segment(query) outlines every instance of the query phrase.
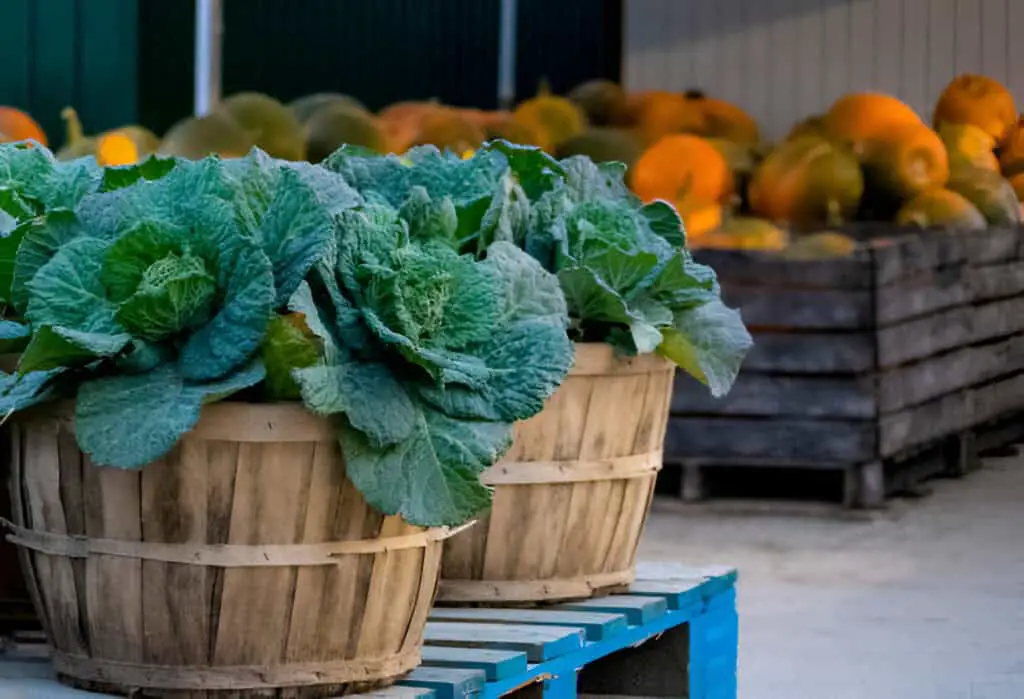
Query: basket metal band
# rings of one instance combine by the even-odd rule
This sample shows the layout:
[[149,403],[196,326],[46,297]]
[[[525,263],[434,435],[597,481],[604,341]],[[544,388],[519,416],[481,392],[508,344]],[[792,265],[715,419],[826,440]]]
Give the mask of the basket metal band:
[[341,684],[378,681],[382,678],[392,678],[414,669],[420,662],[419,647],[395,654],[373,658],[265,665],[221,666],[167,666],[104,660],[54,651],[53,664],[57,673],[79,680],[137,688],[171,690],[239,690]]
[[471,526],[473,522],[458,528],[433,528],[407,535],[374,539],[290,545],[214,545],[198,543],[168,543],[92,538],[76,535],[67,535],[21,527],[1,518],[0,523],[12,532],[5,538],[15,545],[49,555],[80,559],[98,555],[224,568],[306,566],[338,565],[343,562],[343,556],[370,554],[426,547],[431,543],[446,539]]
[[575,576],[571,578],[558,578],[535,580],[473,580],[441,579],[438,592],[438,600],[446,602],[499,602],[508,601],[523,602],[590,597],[596,591],[611,587],[626,586],[635,580],[635,570],[631,568],[626,570]]
[[594,460],[532,461],[500,462],[486,470],[482,476],[482,481],[488,485],[516,484],[520,485],[582,482],[608,480],[620,480],[645,476],[654,474],[662,468],[662,450],[633,455]]

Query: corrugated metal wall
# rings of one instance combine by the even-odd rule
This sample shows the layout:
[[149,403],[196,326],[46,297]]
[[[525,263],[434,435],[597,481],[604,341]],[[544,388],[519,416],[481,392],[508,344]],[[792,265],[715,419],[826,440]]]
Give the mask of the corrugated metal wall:
[[[500,4],[498,0],[226,0],[224,4],[224,91],[259,90],[285,101],[317,91],[339,91],[354,95],[375,109],[400,100],[437,98],[449,104],[494,108],[496,104]],[[519,0],[517,89],[521,98],[535,94],[540,79],[547,76],[555,90],[567,90],[582,80],[598,77],[618,79],[621,62],[621,0]],[[188,0],[142,0],[140,10],[140,85],[142,121],[160,133],[191,111],[194,3]]]
[[981,72],[1004,82],[1024,102],[1024,0],[626,0],[622,79],[630,89],[686,89],[694,86],[742,105],[758,119],[769,137],[781,137],[796,120],[825,109],[838,96],[851,91],[873,89],[897,94],[927,118],[945,83],[961,72]]
[[137,118],[137,69],[136,56],[137,0],[0,0],[0,103],[29,111],[42,125],[54,146],[63,142],[63,127],[59,114],[66,105],[76,108],[87,130],[96,131],[134,122]]

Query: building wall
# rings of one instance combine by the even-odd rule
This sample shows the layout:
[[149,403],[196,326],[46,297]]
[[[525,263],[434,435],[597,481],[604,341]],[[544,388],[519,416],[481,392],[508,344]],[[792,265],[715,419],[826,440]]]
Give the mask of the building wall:
[[[339,91],[354,95],[375,110],[395,101],[436,98],[450,104],[491,108],[496,107],[500,0],[224,0],[223,87],[226,95],[241,90],[261,90],[284,101],[318,91]],[[542,77],[557,91],[568,90],[578,82],[595,77],[619,78],[620,52],[621,0],[519,0],[517,55],[517,90],[521,99],[534,95]],[[140,106],[142,122],[159,133],[190,112],[192,105],[194,6],[193,0],[141,0],[139,39]]]
[[137,121],[137,86],[136,55],[137,0],[0,0],[0,103],[29,111],[41,124],[53,145],[62,144],[64,129],[60,116],[63,107],[74,106],[87,131],[93,132]]
[[770,139],[782,136],[796,120],[822,111],[841,94],[859,90],[877,90],[899,95],[927,119],[942,88],[959,72],[980,72],[1004,82],[1024,104],[1024,0],[626,0],[623,57],[623,80],[628,89],[702,89],[707,93],[739,103],[756,117]]

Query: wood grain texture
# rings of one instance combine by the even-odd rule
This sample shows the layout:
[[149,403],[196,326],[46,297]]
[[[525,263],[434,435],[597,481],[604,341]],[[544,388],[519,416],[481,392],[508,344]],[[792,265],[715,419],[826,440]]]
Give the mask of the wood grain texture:
[[[27,550],[31,586],[47,624],[58,670],[66,682],[86,689],[123,692],[143,687],[145,695],[173,699],[233,699],[237,697],[320,698],[385,686],[418,663],[427,614],[437,585],[443,531],[425,531],[371,510],[346,477],[344,459],[329,433],[298,406],[219,405],[205,411],[197,429],[186,435],[166,457],[137,472],[95,468],[76,448],[69,417],[38,412],[13,425],[16,446],[12,449],[19,494],[13,513],[17,525],[55,535],[75,534],[132,546],[215,545],[278,547],[338,546],[334,564],[230,567],[98,553],[77,559]],[[234,436],[222,418],[227,412],[239,418]],[[282,435],[284,441],[269,440],[270,432]],[[310,436],[309,442],[295,439],[296,433]]]
[[513,447],[493,470],[495,489],[493,506],[477,525],[445,542],[439,601],[501,603],[532,602],[588,596],[601,589],[631,581],[637,545],[647,515],[664,438],[675,367],[653,355],[632,359],[616,358],[610,345],[578,344],[576,366],[539,415],[517,425]]
[[729,394],[722,398],[712,398],[704,387],[687,375],[677,377],[672,403],[672,414],[798,417],[849,419],[871,419],[876,413],[875,386],[871,376],[850,377],[769,375],[751,372],[740,374]]
[[[779,261],[766,253],[722,251],[705,259],[723,263],[717,268],[725,297],[738,302],[745,321],[751,325],[755,343],[729,396],[712,400],[690,377],[677,377],[665,454],[668,461],[683,462],[691,491],[699,491],[699,468],[716,465],[846,469],[856,481],[866,465],[899,460],[975,425],[1024,408],[1023,394],[1014,394],[1024,368],[1024,228],[996,227],[967,236],[937,230],[914,231],[881,224],[861,224],[846,230],[861,241],[864,269],[857,273],[856,258],[817,261],[810,266],[810,281],[800,276],[798,262],[790,262],[789,280]],[[869,298],[869,308],[852,313],[857,298]],[[756,275],[760,259],[770,271],[761,282]],[[827,285],[827,266],[834,265],[835,285]]]
[[872,420],[856,421],[819,420],[804,418],[782,418],[772,419],[737,417],[670,417],[665,449],[665,460],[700,460],[707,456],[722,460],[754,458],[769,459],[787,462],[858,462],[872,458],[876,448],[875,424]]

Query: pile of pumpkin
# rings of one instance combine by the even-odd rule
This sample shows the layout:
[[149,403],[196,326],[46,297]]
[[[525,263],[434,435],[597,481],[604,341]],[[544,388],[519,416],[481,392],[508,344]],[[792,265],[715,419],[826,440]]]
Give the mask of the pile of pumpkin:
[[[763,143],[757,122],[736,105],[695,92],[651,91],[628,93],[611,81],[590,81],[559,97],[545,89],[508,112],[457,108],[433,101],[395,103],[375,114],[351,96],[334,93],[312,94],[285,105],[266,95],[247,91],[227,97],[207,116],[180,120],[162,139],[140,126],[128,126],[86,137],[73,110],[66,109],[67,139],[59,158],[94,155],[102,164],[133,163],[153,152],[196,158],[215,152],[225,157],[243,156],[254,144],[279,159],[320,161],[345,142],[381,152],[400,152],[423,143],[465,154],[492,137],[538,146],[559,157],[581,154],[598,161],[621,161],[629,165],[629,183],[640,198],[670,200],[684,216],[691,245],[800,251],[809,245],[823,254],[847,254],[853,241],[835,233],[807,240],[803,233],[831,228],[856,220],[894,221],[900,224],[965,229],[1019,223],[1021,216],[1019,198],[1024,196],[1024,120],[1019,121],[1013,96],[1003,85],[985,76],[963,75],[950,82],[936,105],[931,127],[899,99],[875,92],[842,96],[828,111],[797,124],[786,138],[770,147]],[[27,114],[0,107],[0,141],[33,138],[45,143],[45,135]]]
[[[557,154],[585,153],[597,160],[621,160],[630,164],[630,184],[641,199],[669,199],[684,216],[691,246],[779,250],[794,257],[848,254],[856,247],[852,239],[828,230],[855,221],[890,221],[898,224],[966,230],[1020,223],[1024,188],[1024,119],[1019,121],[1013,95],[997,81],[978,75],[961,75],[945,88],[935,107],[931,127],[896,97],[878,93],[856,93],[839,98],[828,111],[797,124],[783,141],[769,147],[761,141],[757,123],[739,107],[698,93],[644,92],[626,95],[613,84],[596,82],[582,85],[561,101],[548,95],[526,102],[514,113],[547,111],[535,121],[542,131],[557,123],[572,123],[578,132],[554,143]],[[570,122],[570,103],[576,104],[582,116]]]
[[[647,92],[624,96],[616,133],[623,138],[630,136],[644,148],[630,168],[631,186],[642,199],[668,199],[683,213],[691,246],[785,250],[793,256],[847,254],[855,247],[852,240],[834,232],[807,234],[856,221],[891,221],[899,224],[967,230],[1020,223],[1024,188],[1024,120],[1019,121],[1013,95],[998,82],[982,75],[961,75],[946,87],[936,105],[930,127],[909,106],[892,96],[876,93],[854,93],[838,99],[827,112],[798,123],[783,141],[769,147],[760,142],[756,122],[736,106],[695,93]],[[606,138],[600,128],[588,130],[582,140]],[[587,101],[578,97],[586,85],[568,96],[586,109]],[[601,151],[583,151],[599,160]]]

